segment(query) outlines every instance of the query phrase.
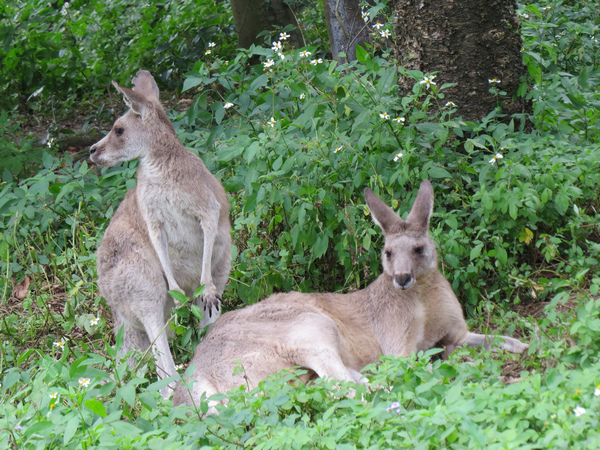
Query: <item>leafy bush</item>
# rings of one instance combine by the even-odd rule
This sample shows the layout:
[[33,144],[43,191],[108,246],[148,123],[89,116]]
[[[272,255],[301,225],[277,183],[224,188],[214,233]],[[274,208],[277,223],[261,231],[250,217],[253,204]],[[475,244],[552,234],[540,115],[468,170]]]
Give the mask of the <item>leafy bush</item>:
[[151,69],[166,86],[175,87],[179,79],[208,48],[209,42],[218,41],[220,45],[212,52],[229,52],[233,50],[233,27],[228,2],[149,2],[137,0],[87,1],[60,1],[52,3],[42,0],[17,0],[0,5],[0,34],[3,44],[0,48],[0,58],[5,62],[0,68],[0,107],[11,108],[19,103],[23,110],[26,104],[32,109],[43,111],[51,107],[57,109],[66,103],[72,109],[75,101],[99,90],[104,91],[114,77],[123,83],[141,68]]
[[17,177],[23,173],[29,174],[39,166],[41,162],[41,158],[44,149],[35,146],[35,141],[31,136],[23,137],[20,136],[19,126],[11,116],[4,110],[0,110],[0,175],[4,182],[13,181],[13,177]]
[[523,32],[526,42],[524,46],[524,60],[535,83],[529,94],[530,98],[535,98],[535,114],[537,128],[555,131],[561,136],[573,142],[580,140],[593,140],[597,142],[600,122],[600,105],[598,59],[600,25],[597,18],[600,11],[598,3],[585,1],[568,3],[549,1],[524,6],[519,13],[524,21]]
[[[182,85],[196,100],[188,112],[171,114],[180,138],[218,174],[230,193],[236,253],[225,305],[231,308],[254,302],[275,290],[343,291],[362,287],[379,273],[380,230],[372,223],[362,197],[363,187],[370,186],[405,216],[422,178],[432,178],[437,193],[431,232],[439,245],[441,267],[471,314],[471,327],[484,331],[500,329],[531,342],[527,355],[493,354],[480,349],[458,349],[447,362],[434,359],[437,349],[409,358],[387,358],[368,370],[371,388],[326,380],[296,386],[293,372],[270,377],[253,389],[228,392],[229,404],[216,416],[203,417],[209,405],[204,401],[195,408],[175,408],[157,393],[169,380],[155,381],[152,363],[137,354],[134,371],[116,357],[122,336],[113,348],[110,317],[97,293],[94,254],[106,225],[127,189],[133,187],[135,162],[98,173],[82,163],[41,154],[32,158],[42,165],[39,173],[17,182],[18,166],[6,158],[31,149],[29,140],[16,145],[17,120],[2,112],[0,143],[4,183],[0,186],[0,286],[2,311],[0,333],[0,446],[21,448],[164,447],[353,448],[359,447],[412,448],[594,448],[599,446],[600,380],[599,224],[596,42],[585,35],[597,35],[597,5],[588,1],[540,2],[523,5],[524,58],[531,76],[529,95],[535,103],[534,130],[525,134],[522,118],[506,118],[497,110],[480,122],[464,122],[430,75],[398,68],[377,43],[351,66],[323,60],[326,51],[316,46],[297,50],[283,49],[284,60],[269,45],[231,54],[231,21],[225,16],[204,21],[211,29],[194,34],[198,17],[188,11],[220,12],[226,3],[185,5],[151,2],[147,10],[122,1],[46,5],[32,1],[0,5],[5,64],[0,81],[8,105],[39,91],[32,99],[40,105],[55,94],[78,96],[91,86],[104,89],[117,72],[125,83],[141,62],[165,58],[151,67],[173,81],[190,68],[183,62],[199,58]],[[194,311],[179,309],[174,322],[178,336],[173,346],[178,363],[189,361],[195,340]],[[180,37],[185,33],[222,44],[209,54]],[[414,79],[414,89],[408,97],[397,98],[396,77]],[[156,55],[146,51],[174,34],[176,24],[181,30],[167,51]],[[34,61],[48,74],[42,89],[29,69]],[[133,6],[127,21],[114,20],[125,4]],[[521,315],[501,307],[505,301],[522,304]],[[250,57],[262,58],[262,64],[248,68]],[[77,16],[75,10],[96,18],[95,23]],[[12,295],[13,287],[26,286],[28,292]],[[76,65],[83,60],[98,60],[97,65]]]
[[[238,240],[238,258],[232,282],[233,293],[245,302],[254,302],[274,291],[295,289],[333,291],[364,284],[380,271],[376,243],[380,234],[368,217],[361,191],[370,185],[404,214],[413,202],[421,178],[433,179],[437,195],[433,231],[455,289],[473,308],[483,295],[495,298],[528,296],[529,290],[511,295],[515,278],[530,279],[534,267],[564,267],[558,260],[560,250],[570,248],[562,237],[552,235],[553,230],[570,229],[572,239],[585,240],[589,232],[579,224],[594,222],[597,205],[595,177],[600,163],[593,145],[569,146],[552,138],[518,132],[519,121],[499,121],[499,112],[493,112],[480,124],[467,123],[455,118],[456,109],[444,99],[443,89],[426,83],[429,78],[417,71],[404,72],[383,58],[359,52],[359,61],[350,67],[311,59],[316,49],[288,51],[283,61],[273,49],[254,47],[227,64],[217,59],[199,63],[184,82],[184,89],[199,89],[198,100],[178,124],[188,147],[205,149],[204,158],[221,174],[226,187],[234,196],[235,231],[244,238]],[[397,74],[416,80],[411,96],[397,97]],[[248,74],[243,71],[249,57],[261,54],[266,62]],[[598,261],[593,257],[586,262],[598,266]],[[566,273],[574,269],[566,264]]]

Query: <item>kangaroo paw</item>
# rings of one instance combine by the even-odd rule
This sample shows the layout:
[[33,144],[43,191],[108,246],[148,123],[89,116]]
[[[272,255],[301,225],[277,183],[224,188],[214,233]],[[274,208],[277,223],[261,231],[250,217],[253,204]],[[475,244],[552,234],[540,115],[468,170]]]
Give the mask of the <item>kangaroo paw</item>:
[[201,325],[203,327],[209,324],[214,322],[220,316],[221,312],[221,296],[215,293],[211,295],[205,291],[201,299],[202,307],[203,319]]

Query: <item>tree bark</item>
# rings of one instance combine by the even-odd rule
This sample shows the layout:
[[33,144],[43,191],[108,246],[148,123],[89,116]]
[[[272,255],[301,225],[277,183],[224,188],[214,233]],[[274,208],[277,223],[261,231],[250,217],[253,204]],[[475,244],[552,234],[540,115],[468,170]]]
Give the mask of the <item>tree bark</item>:
[[[297,22],[292,10],[284,0],[231,0],[232,10],[237,31],[239,47],[248,48],[253,44],[260,45],[264,43],[264,37],[257,38],[258,34],[265,30],[272,31],[274,25],[279,26],[282,28],[288,25],[298,26]],[[300,30],[297,28],[287,34],[291,36],[286,40],[292,47],[299,48],[304,45]]]
[[[330,43],[330,47],[333,57],[341,62],[352,61],[356,60],[356,45],[365,43],[369,38],[368,30],[361,16],[361,11],[359,5],[359,0],[323,0],[324,11],[327,24]],[[340,58],[339,55],[342,52],[346,55],[346,58]]]
[[[519,32],[519,22],[515,12],[516,0],[396,0],[393,8],[397,20],[395,38],[395,47],[400,65],[408,69],[415,69],[426,73],[439,72],[436,79],[437,86],[447,83],[456,83],[456,86],[444,90],[446,101],[453,101],[458,107],[458,114],[467,120],[478,120],[485,116],[497,106],[501,106],[503,113],[531,112],[531,104],[522,98],[514,98],[522,78],[526,73],[521,54],[522,41]],[[492,86],[506,92],[507,96],[497,96],[489,92]],[[407,79],[403,87],[407,90],[411,88]],[[496,78],[500,83],[489,83]]]

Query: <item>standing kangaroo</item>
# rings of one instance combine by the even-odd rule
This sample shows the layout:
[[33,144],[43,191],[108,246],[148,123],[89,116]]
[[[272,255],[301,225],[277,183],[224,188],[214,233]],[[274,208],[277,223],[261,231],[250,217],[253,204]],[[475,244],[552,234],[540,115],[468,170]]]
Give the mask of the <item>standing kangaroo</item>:
[[[301,379],[305,381],[316,376],[358,382],[362,381],[360,371],[368,364],[378,361],[380,355],[404,356],[444,344],[448,353],[460,345],[486,345],[487,336],[469,332],[461,307],[449,283],[438,270],[436,249],[428,233],[433,204],[433,187],[426,179],[421,185],[416,200],[405,222],[369,189],[365,189],[365,198],[375,222],[381,227],[385,240],[383,255],[383,273],[365,289],[349,294],[304,294],[298,293],[276,294],[263,301],[242,309],[224,314],[212,327],[197,348],[192,362],[195,366],[194,383],[190,392],[180,384],[176,389],[173,401],[174,405],[198,403],[203,392],[207,394],[222,393],[247,383],[252,389],[265,377],[277,371],[297,366],[309,370]],[[512,352],[520,353],[529,346],[511,337],[501,336],[500,346]],[[244,371],[233,376],[234,368],[240,364]]]
[[[167,290],[176,290],[191,297],[200,285],[205,285],[204,295],[194,300],[203,310],[204,316],[201,327],[215,321],[220,313],[220,299],[230,272],[231,244],[228,200],[224,188],[205,166],[200,158],[186,149],[179,140],[159,101],[159,91],[151,73],[141,70],[133,80],[133,90],[114,83],[130,110],[117,120],[108,135],[90,148],[90,159],[99,166],[109,166],[138,158],[137,187],[129,191],[110,222],[97,253],[98,285],[113,313],[116,333],[124,325],[124,352],[134,349],[145,351],[150,345],[157,362],[159,378],[176,375],[174,363],[167,340],[165,325],[175,304]],[[167,386],[161,393],[167,397],[170,391]]]

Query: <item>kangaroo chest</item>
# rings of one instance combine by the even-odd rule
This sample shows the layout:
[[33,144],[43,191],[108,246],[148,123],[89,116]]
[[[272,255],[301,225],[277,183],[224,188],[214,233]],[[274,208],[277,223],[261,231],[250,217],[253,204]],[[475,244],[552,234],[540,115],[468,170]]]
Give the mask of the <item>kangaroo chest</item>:
[[190,270],[200,273],[203,254],[204,235],[201,221],[189,194],[158,183],[144,183],[138,190],[140,209],[145,220],[149,225],[159,228],[167,244],[168,253],[172,266],[187,266],[186,271]]

